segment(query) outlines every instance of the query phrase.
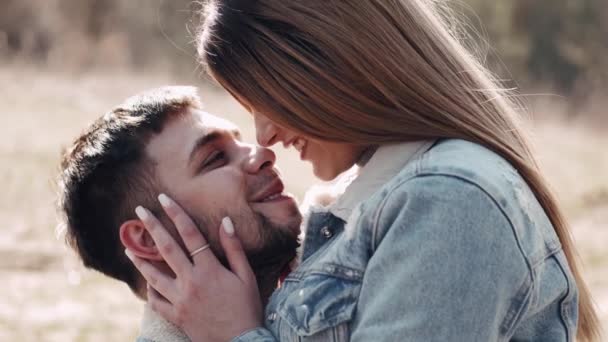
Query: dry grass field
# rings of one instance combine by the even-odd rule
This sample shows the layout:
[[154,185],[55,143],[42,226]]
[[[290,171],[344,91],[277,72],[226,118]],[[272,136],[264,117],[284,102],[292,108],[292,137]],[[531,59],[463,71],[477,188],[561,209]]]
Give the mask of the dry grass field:
[[[95,72],[78,75],[41,70],[35,67],[0,66],[0,180],[4,195],[0,197],[0,278],[3,284],[0,296],[0,341],[132,341],[137,333],[142,303],[133,297],[127,288],[117,282],[83,269],[56,233],[57,220],[54,208],[54,183],[60,150],[93,119],[120,102],[127,96],[148,88],[168,84],[192,83],[193,79],[178,79],[153,71],[146,73]],[[608,329],[608,136],[606,127],[600,128],[584,123],[545,118],[534,123],[539,155],[573,225],[574,233],[585,263],[585,272],[602,312],[603,325]],[[234,101],[218,89],[202,86],[201,95],[209,111],[221,114],[243,126],[246,140],[254,140],[252,121]],[[306,188],[315,182],[308,166],[301,163],[294,154],[279,148],[279,164],[284,172],[288,188],[301,198]]]

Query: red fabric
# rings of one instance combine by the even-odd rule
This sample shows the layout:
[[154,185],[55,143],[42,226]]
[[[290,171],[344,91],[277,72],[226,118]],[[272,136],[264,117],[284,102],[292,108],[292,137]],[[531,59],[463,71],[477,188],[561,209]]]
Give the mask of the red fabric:
[[292,271],[290,265],[288,264],[283,270],[280,276],[279,277],[278,283],[278,287],[281,287],[285,279],[291,272]]

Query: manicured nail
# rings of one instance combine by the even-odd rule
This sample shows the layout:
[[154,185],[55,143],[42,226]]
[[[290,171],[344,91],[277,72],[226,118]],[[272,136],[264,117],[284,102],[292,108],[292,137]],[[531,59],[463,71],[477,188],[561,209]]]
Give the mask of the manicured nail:
[[127,257],[131,260],[133,260],[134,255],[133,254],[129,249],[125,249],[125,253]]
[[135,210],[136,215],[143,221],[147,220],[148,218],[148,214],[146,210],[141,206],[137,206]]
[[160,194],[158,197],[158,199],[162,206],[166,208],[172,205],[172,201],[168,196],[164,194]]
[[224,217],[222,220],[222,225],[225,232],[230,236],[234,236],[235,230],[234,226],[230,218],[228,217]]

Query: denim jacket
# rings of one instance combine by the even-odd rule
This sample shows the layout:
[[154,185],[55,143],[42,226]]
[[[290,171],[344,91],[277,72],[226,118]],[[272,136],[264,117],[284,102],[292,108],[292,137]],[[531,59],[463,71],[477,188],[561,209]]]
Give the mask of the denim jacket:
[[265,310],[265,327],[246,332],[232,341],[553,341],[574,341],[578,312],[578,293],[574,279],[551,223],[530,189],[515,169],[501,157],[480,145],[460,140],[442,140],[434,143],[418,142],[384,146],[379,148],[336,204],[328,209],[312,211],[308,220],[301,263],[273,294]]

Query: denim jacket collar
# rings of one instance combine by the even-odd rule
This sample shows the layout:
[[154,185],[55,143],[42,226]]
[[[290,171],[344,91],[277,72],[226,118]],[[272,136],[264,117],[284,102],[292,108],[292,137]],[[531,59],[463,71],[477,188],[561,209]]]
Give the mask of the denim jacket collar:
[[428,150],[436,142],[433,140],[418,141],[386,145],[380,146],[369,159],[359,170],[358,175],[348,186],[343,194],[329,208],[330,213],[346,222],[354,209],[359,203],[377,190],[384,184],[392,178],[411,161]]

